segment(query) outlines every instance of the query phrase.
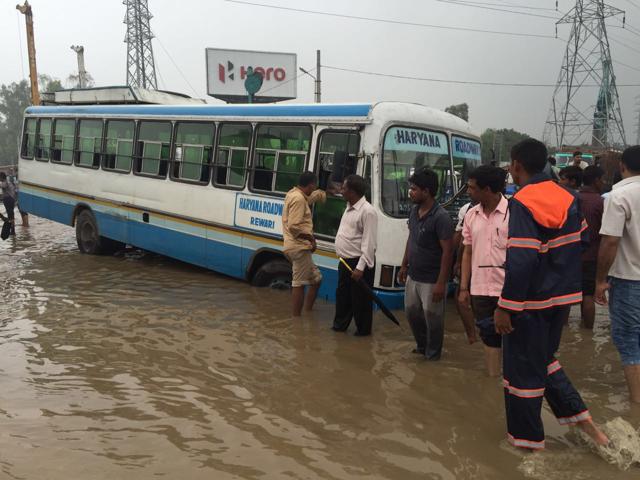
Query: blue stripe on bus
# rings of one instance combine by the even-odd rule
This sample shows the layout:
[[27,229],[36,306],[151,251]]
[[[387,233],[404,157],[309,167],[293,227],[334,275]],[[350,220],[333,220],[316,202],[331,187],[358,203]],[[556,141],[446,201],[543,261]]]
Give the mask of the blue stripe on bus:
[[[104,207],[87,201],[95,216],[100,233],[106,237],[147,250],[215,271],[239,279],[245,279],[245,273],[256,250],[264,246],[273,247],[256,240],[231,233],[227,234],[198,227],[186,225],[152,215],[149,223],[142,222],[140,213]],[[22,209],[31,214],[64,224],[70,224],[77,201],[71,198],[67,201],[56,194],[26,192],[28,186],[23,186],[19,198]],[[322,273],[323,281],[319,293],[320,298],[335,302],[335,285],[337,285],[337,261],[317,254],[314,258]],[[377,291],[378,295],[390,309],[399,309],[403,307],[404,296],[402,292]]]
[[27,108],[25,113],[34,115],[57,114],[82,115],[131,115],[154,116],[203,116],[266,117],[367,117],[371,109],[371,104],[345,104],[339,105],[329,104],[307,105],[288,105],[201,105],[177,106],[155,105],[81,106],[36,106]]

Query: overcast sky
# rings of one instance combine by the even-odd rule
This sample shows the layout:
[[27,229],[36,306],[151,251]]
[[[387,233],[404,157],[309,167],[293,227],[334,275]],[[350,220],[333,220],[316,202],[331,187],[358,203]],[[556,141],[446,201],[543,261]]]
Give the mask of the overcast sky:
[[[315,68],[315,50],[321,49],[323,65],[406,76],[486,82],[554,84],[558,76],[565,47],[564,41],[551,38],[520,37],[456,31],[326,16],[231,3],[223,0],[148,0],[153,17],[150,25],[156,37],[153,44],[160,88],[206,98],[205,47],[266,50],[297,53],[299,67]],[[460,85],[378,77],[325,69],[322,73],[323,102],[353,102],[387,100],[411,101],[443,109],[450,104],[466,102],[470,105],[470,121],[479,132],[489,127],[512,128],[541,137],[552,94],[552,88]],[[121,0],[31,0],[34,16],[38,71],[63,79],[77,70],[76,55],[69,47],[73,44],[84,44],[87,69],[98,85],[123,85],[126,79],[125,8]],[[555,36],[555,19],[493,11],[486,8],[511,9],[543,16],[559,17],[554,0],[473,0],[485,8],[457,5],[451,2],[430,0],[248,0],[257,3],[407,22]],[[8,83],[28,77],[24,17],[15,10],[16,0],[1,0],[0,5],[0,83]],[[618,28],[611,28],[614,67],[618,84],[640,84],[640,35]],[[620,87],[620,95],[628,142],[635,141],[639,87]],[[640,31],[640,0],[609,0],[609,4],[625,10],[628,23]],[[313,102],[314,80],[305,76],[298,79],[298,102]],[[565,12],[574,5],[571,0],[560,0],[560,11]],[[568,38],[570,26],[561,26],[559,37]],[[529,6],[529,9],[514,9],[513,5]],[[610,19],[608,24],[619,25],[620,21]],[[598,89],[593,89],[594,102]]]

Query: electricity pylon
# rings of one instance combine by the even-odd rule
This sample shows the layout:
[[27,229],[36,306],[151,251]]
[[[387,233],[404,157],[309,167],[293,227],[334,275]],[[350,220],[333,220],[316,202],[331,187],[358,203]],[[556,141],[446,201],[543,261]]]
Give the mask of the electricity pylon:
[[147,0],[124,0],[123,3],[126,7],[126,14],[124,22],[127,26],[127,32],[124,40],[127,45],[127,85],[149,89],[157,89],[155,64],[152,46],[152,40],[153,36],[150,26],[150,20],[152,16],[149,11]]
[[[620,148],[626,144],[626,140],[606,26],[605,18],[626,14],[623,10],[604,4],[604,0],[577,0],[575,7],[561,18],[556,25],[571,24],[572,28],[566,48],[563,62],[553,96],[551,107],[546,121],[544,137],[545,141],[558,147],[583,145],[588,144],[596,148]],[[594,85],[599,87],[598,95],[594,98]]]

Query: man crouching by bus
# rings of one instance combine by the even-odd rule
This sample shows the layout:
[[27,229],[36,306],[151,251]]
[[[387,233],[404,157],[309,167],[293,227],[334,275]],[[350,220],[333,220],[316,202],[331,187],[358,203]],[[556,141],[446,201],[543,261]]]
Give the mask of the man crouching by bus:
[[[313,224],[311,207],[315,202],[326,202],[326,192],[317,189],[317,176],[311,172],[303,172],[299,178],[298,185],[292,188],[285,197],[282,219],[283,225],[284,253],[292,265],[292,311],[294,317],[300,317],[304,305],[304,311],[311,311],[315,302],[322,277],[320,270],[313,262],[312,255],[316,248],[316,242],[313,232]],[[305,287],[307,290],[305,303]]]

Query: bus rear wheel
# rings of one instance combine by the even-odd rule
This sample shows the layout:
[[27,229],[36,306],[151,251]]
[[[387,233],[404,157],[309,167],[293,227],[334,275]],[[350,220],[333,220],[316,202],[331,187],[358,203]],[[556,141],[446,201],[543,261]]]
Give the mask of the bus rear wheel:
[[78,215],[76,221],[76,239],[78,247],[81,253],[94,255],[109,254],[121,249],[124,245],[119,242],[100,236],[97,223],[95,218],[91,211],[87,210],[83,210]]
[[266,262],[257,269],[251,281],[251,285],[259,287],[267,287],[282,290],[286,290],[291,287],[292,275],[292,271],[290,263],[283,259],[275,259]]

